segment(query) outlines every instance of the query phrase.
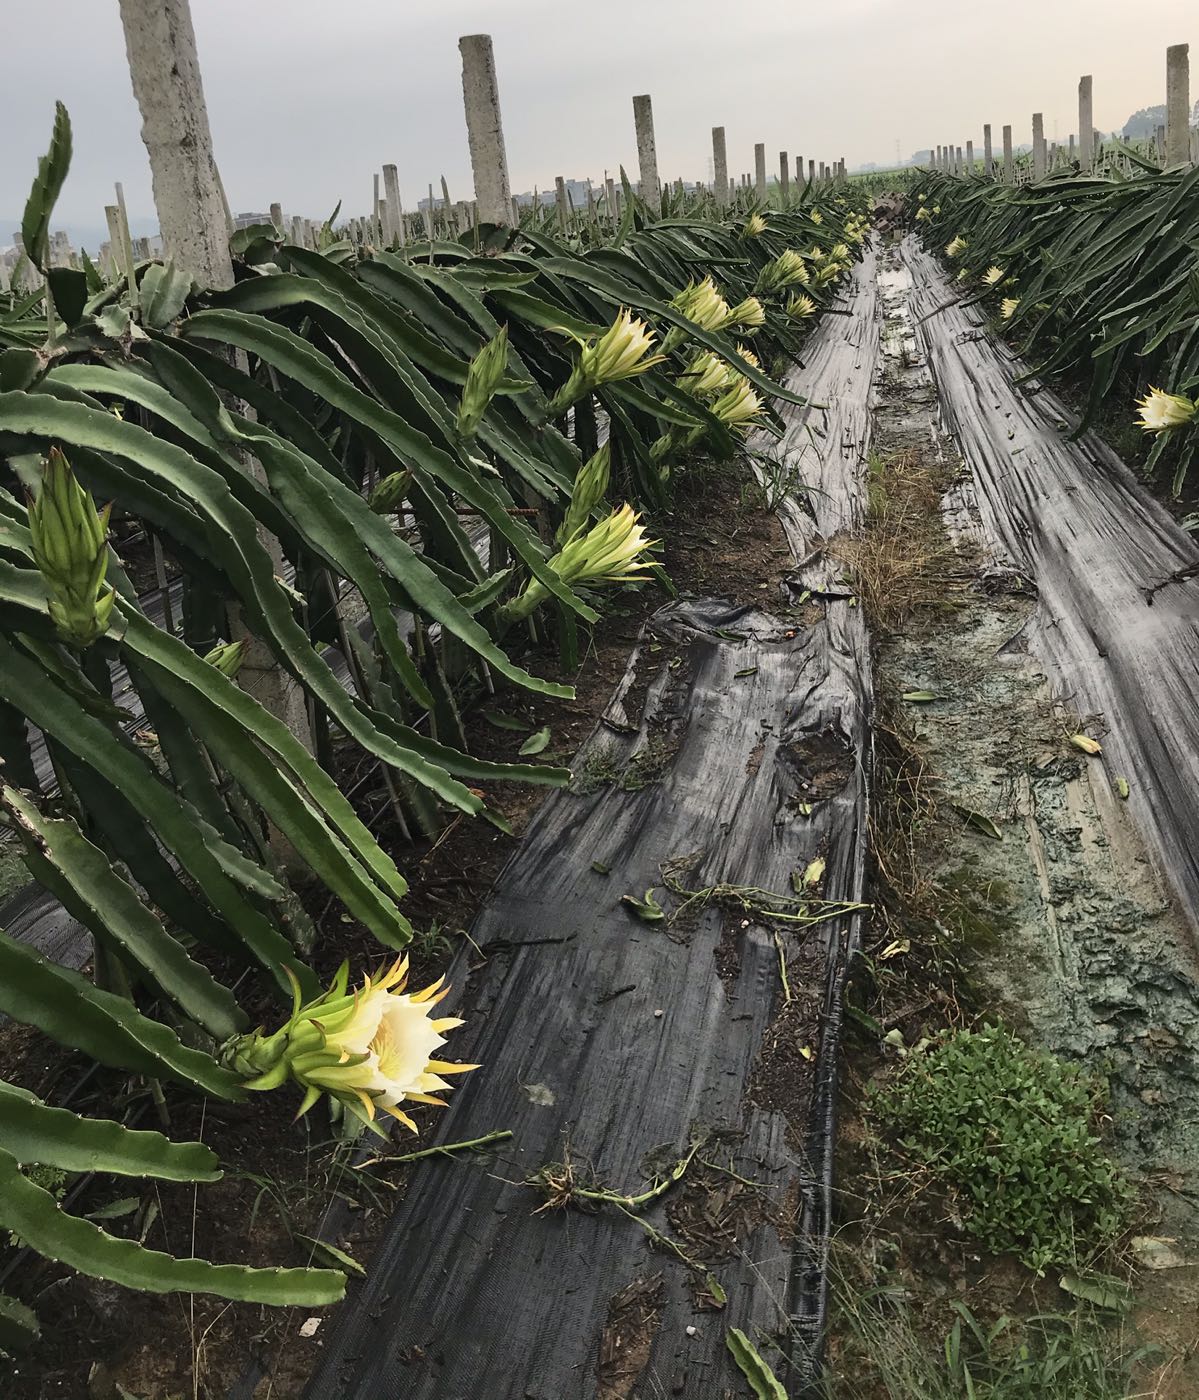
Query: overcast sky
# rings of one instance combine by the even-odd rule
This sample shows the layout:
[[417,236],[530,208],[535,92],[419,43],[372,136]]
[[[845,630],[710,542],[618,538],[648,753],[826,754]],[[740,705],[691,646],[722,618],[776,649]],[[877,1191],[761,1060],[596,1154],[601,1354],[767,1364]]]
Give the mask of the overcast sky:
[[[636,177],[631,95],[652,93],[662,178],[709,178],[710,127],[726,126],[731,174],[752,170],[754,142],[765,141],[772,171],[780,152],[883,164],[939,141],[982,144],[982,123],[1013,124],[1016,143],[1030,139],[1030,113],[1041,109],[1049,139],[1075,131],[1077,77],[1093,73],[1096,127],[1118,128],[1134,108],[1163,101],[1166,44],[1199,40],[1199,8],[1190,0],[1001,0],[988,5],[939,0],[587,0],[191,0],[218,164],[234,211],[264,210],[277,199],[287,212],[323,217],[342,198],[347,215],[369,209],[372,171],[396,162],[407,207],[444,173],[454,198],[470,197],[470,172],[461,100],[458,35],[489,31],[494,39],[513,189],[546,188],[557,174],[596,179],[622,164]],[[6,64],[0,88],[0,217],[18,219],[59,96],[69,107],[75,130],[75,162],[54,223],[72,230],[101,227],[114,180],[123,180],[133,222],[154,219],[149,173],[130,87],[117,0],[43,0],[3,6]]]

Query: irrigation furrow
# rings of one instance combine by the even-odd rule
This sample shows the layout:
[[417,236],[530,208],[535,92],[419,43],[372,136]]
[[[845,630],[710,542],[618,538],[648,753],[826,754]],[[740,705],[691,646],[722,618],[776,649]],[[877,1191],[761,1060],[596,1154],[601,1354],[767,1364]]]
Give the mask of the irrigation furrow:
[[[470,933],[487,961],[470,976],[471,951],[452,970],[467,1020],[455,1048],[489,1070],[456,1092],[439,1136],[450,1143],[509,1129],[512,1146],[493,1164],[433,1159],[416,1169],[359,1293],[339,1315],[308,1393],[315,1400],[360,1400],[393,1393],[419,1400],[485,1395],[496,1400],[617,1400],[635,1393],[709,1397],[739,1383],[724,1343],[730,1325],[777,1342],[790,1361],[771,1353],[795,1396],[813,1380],[822,1314],[841,992],[858,916],[843,913],[810,927],[766,918],[750,887],[785,895],[819,858],[819,896],[835,908],[862,899],[870,695],[864,620],[823,545],[860,514],[857,486],[870,432],[870,394],[879,341],[874,257],[860,265],[844,317],[828,318],[791,382],[821,405],[791,414],[783,463],[813,488],[809,510],[783,509],[796,564],[785,593],[750,609],[713,598],[679,600],[652,618],[606,714],[575,760],[576,789],[549,796]],[[579,1187],[634,1194],[702,1141],[679,1181],[642,1211],[571,1195]],[[654,888],[668,918],[644,922],[621,899]],[[640,1220],[674,1243],[652,1251]],[[708,1274],[728,1298],[720,1310]]]

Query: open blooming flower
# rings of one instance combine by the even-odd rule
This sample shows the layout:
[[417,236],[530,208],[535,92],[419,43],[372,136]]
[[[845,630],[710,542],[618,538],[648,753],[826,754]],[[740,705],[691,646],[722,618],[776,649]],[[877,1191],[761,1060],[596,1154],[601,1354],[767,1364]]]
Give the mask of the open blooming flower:
[[556,417],[585,394],[604,384],[641,375],[665,358],[663,354],[654,355],[655,337],[645,322],[634,317],[629,309],[622,309],[611,327],[598,337],[584,338],[573,336],[580,347],[579,359],[568,380],[550,402],[550,417]]
[[712,413],[729,427],[746,427],[762,414],[764,407],[760,398],[747,379],[739,377],[737,383],[712,405]]
[[993,287],[1002,281],[1005,274],[1005,269],[997,265],[991,265],[984,274],[982,278],[983,284],[989,287]]
[[1019,305],[1019,298],[1005,298],[1001,304],[1000,312],[1002,319],[1007,320],[1011,319]]
[[816,303],[805,294],[796,294],[791,297],[786,308],[786,315],[796,319],[804,319],[812,317],[816,311]]
[[762,326],[765,322],[765,312],[762,304],[757,297],[749,296],[732,308],[725,323],[725,327],[729,329],[740,327],[753,329]]
[[[653,560],[643,557],[657,542],[648,538],[631,506],[626,503],[584,532],[580,530],[547,562],[565,583],[599,586],[640,580],[646,571],[653,567]],[[551,594],[538,579],[532,579],[520,595],[502,609],[505,620],[512,621],[526,617]]]
[[944,251],[946,255],[951,258],[956,258],[966,249],[967,245],[966,241],[958,234],[947,244]]
[[1147,395],[1137,402],[1140,425],[1144,431],[1156,434],[1186,425],[1194,419],[1199,404],[1181,395],[1171,394],[1151,386]]
[[348,963],[342,965],[327,992],[303,1005],[297,984],[290,1020],[270,1037],[257,1032],[235,1038],[225,1049],[225,1061],[248,1076],[247,1089],[270,1090],[292,1079],[306,1090],[297,1116],[303,1116],[324,1094],[347,1113],[372,1126],[379,1112],[387,1113],[415,1132],[415,1124],[399,1106],[406,1101],[445,1106],[435,1093],[452,1087],[443,1076],[464,1073],[479,1066],[444,1062],[435,1053],[445,1042],[445,1032],[464,1024],[457,1017],[433,1018],[431,1013],[448,992],[441,979],[418,993],[406,993],[408,959],[401,957],[351,994],[348,990]]
[[757,213],[752,213],[746,221],[742,231],[743,237],[759,237],[767,230],[767,221],[763,216]]

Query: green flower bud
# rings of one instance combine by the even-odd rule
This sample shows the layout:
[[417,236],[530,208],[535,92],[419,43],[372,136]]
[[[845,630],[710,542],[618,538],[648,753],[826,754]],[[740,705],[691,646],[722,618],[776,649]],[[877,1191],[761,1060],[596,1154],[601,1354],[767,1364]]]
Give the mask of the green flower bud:
[[105,580],[108,561],[107,528],[110,506],[98,513],[90,495],[81,487],[61,450],[51,447],[38,489],[29,504],[29,521],[34,559],[49,592],[49,613],[62,639],[78,647],[88,646],[108,630],[115,594]]
[[457,416],[457,428],[460,435],[466,438],[473,437],[479,423],[504,375],[508,356],[508,333],[505,325],[471,361]]

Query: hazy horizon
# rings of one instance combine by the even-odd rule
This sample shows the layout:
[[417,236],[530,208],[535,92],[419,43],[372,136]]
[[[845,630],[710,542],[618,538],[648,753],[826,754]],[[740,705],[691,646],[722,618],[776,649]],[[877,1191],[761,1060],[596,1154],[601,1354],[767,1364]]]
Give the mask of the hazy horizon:
[[[264,210],[277,199],[288,213],[324,218],[340,199],[347,216],[369,209],[372,175],[385,162],[396,163],[407,209],[445,174],[454,199],[472,194],[456,39],[467,32],[493,34],[513,189],[547,188],[556,175],[598,179],[622,165],[637,178],[631,96],[652,94],[662,178],[710,179],[710,128],[726,127],[731,175],[752,170],[754,142],[765,141],[772,174],[781,149],[809,158],[888,165],[941,141],[982,146],[982,126],[1011,123],[1016,144],[1029,141],[1033,110],[1044,112],[1046,138],[1065,140],[1075,128],[1077,76],[1094,74],[1095,125],[1117,130],[1133,110],[1165,100],[1165,46],[1199,37],[1199,15],[1181,0],[1159,0],[1149,21],[1130,24],[1128,7],[1091,0],[1007,0],[1002,16],[923,0],[850,0],[807,15],[781,0],[761,0],[734,16],[710,0],[612,1],[601,7],[537,0],[511,0],[501,9],[478,0],[446,0],[432,13],[362,0],[341,19],[315,0],[191,0],[218,165],[234,212]],[[75,129],[75,160],[53,222],[56,229],[101,231],[114,180],[123,180],[132,223],[142,232],[157,227],[139,117],[130,86],[117,0],[56,0],[53,63],[28,63],[7,74],[2,106],[6,136],[0,154],[0,245],[9,241],[49,134],[55,97],[67,103]],[[13,52],[42,53],[45,14],[28,8],[7,17]]]

